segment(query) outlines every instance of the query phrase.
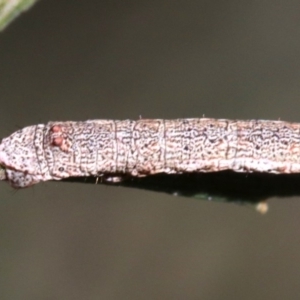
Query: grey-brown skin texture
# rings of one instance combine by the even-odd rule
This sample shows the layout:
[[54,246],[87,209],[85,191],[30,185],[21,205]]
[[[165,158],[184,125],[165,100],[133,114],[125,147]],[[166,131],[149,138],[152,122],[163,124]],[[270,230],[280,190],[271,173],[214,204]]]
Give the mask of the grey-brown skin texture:
[[296,173],[300,172],[300,124],[281,121],[274,121],[254,120],[246,121],[207,119],[178,119],[172,120],[156,119],[126,120],[122,121],[114,120],[91,120],[83,122],[52,122],[26,127],[3,139],[0,145],[0,164],[5,171],[5,175],[0,178],[8,180],[13,187],[18,188],[27,187],[41,181],[56,180],[71,177],[93,176],[97,177],[107,174],[123,174],[131,176],[144,176],[161,173],[174,174],[197,172],[212,172],[226,170],[231,170],[239,172]]

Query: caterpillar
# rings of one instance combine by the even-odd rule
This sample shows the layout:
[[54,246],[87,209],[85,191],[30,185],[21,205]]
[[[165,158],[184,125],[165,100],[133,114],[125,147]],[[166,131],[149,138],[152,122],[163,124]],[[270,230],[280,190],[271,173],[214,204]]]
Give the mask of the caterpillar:
[[80,122],[69,121],[65,122],[50,122],[26,127],[15,132],[0,143],[0,180],[6,180],[15,188],[27,187],[42,181],[53,180],[59,180],[70,177],[103,176],[110,173],[106,180],[114,180],[112,175],[147,176],[160,173],[171,174],[177,174],[199,172],[215,172],[225,170],[231,170],[237,172],[262,172],[278,174],[300,172],[300,124],[281,121],[253,120],[244,121],[220,119],[195,118],[193,119],[176,119],[172,120],[158,119],[122,120],[91,120]]

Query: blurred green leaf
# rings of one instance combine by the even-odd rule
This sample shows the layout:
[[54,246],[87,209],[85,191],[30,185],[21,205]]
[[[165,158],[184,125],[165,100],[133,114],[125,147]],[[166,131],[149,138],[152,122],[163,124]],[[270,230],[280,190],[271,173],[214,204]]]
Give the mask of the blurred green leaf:
[[0,31],[1,31],[22,12],[30,8],[37,0],[0,0]]

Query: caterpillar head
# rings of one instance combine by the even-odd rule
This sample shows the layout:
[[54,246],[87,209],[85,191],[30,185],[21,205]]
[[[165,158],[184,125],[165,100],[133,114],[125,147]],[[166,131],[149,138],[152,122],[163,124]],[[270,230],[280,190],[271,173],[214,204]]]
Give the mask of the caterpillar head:
[[0,180],[7,180],[14,188],[21,188],[30,186],[42,180],[43,177],[41,173],[37,157],[35,143],[37,126],[29,126],[17,131],[8,137],[3,139],[0,145]]

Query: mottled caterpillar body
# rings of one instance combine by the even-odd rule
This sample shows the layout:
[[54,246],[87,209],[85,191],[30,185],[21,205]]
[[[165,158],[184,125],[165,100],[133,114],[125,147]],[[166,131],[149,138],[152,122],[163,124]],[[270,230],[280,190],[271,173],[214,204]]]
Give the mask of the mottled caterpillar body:
[[144,176],[161,173],[174,174],[197,172],[213,172],[227,170],[242,172],[294,173],[300,172],[300,124],[281,121],[252,120],[246,121],[201,118],[199,119],[182,119],[170,120],[158,119],[122,120],[91,120],[83,122],[52,122],[26,127],[3,139],[0,145],[0,164],[2,168],[0,176],[2,180],[8,180],[12,186],[17,188],[26,187],[41,181],[54,180],[59,180],[70,177],[101,176],[108,174],[135,176]]

